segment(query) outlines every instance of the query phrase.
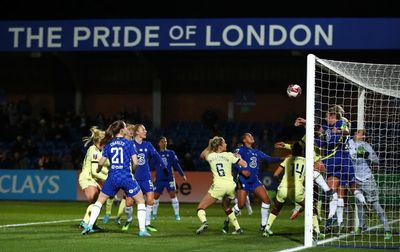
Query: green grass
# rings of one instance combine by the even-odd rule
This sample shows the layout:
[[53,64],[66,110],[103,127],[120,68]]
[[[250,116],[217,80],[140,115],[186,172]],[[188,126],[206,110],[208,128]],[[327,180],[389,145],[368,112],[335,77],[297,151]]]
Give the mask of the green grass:
[[[200,223],[196,215],[196,204],[181,204],[181,221],[175,221],[170,204],[160,204],[158,218],[151,223],[160,231],[152,233],[152,237],[140,238],[137,235],[138,230],[136,218],[128,233],[122,233],[119,226],[115,225],[112,218],[107,226],[98,221],[99,225],[107,229],[102,232],[82,236],[78,227],[79,221],[74,221],[62,223],[14,227],[0,227],[0,251],[94,251],[184,251],[247,251],[276,251],[303,245],[303,222],[301,217],[293,221],[289,220],[290,208],[284,208],[274,224],[273,230],[276,234],[272,237],[264,238],[259,231],[260,217],[260,210],[258,206],[253,205],[254,215],[248,216],[245,209],[238,219],[245,234],[238,236],[227,234],[222,234],[221,229],[225,215],[220,205],[216,204],[206,210],[209,224],[209,229],[201,235],[196,235],[195,230],[199,227]],[[0,225],[49,221],[81,219],[87,206],[85,202],[38,202],[0,201]],[[332,251],[338,251],[338,248],[319,248],[317,250]],[[117,207],[113,207],[113,214],[117,212]],[[104,208],[100,216],[104,216]]]

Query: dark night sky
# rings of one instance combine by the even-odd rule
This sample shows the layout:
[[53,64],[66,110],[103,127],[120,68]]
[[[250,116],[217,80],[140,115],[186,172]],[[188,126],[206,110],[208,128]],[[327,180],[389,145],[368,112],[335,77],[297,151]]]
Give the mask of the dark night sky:
[[[124,0],[119,1],[105,0],[82,0],[54,1],[50,2],[38,0],[36,1],[8,0],[2,3],[0,10],[0,20],[41,20],[64,19],[105,19],[110,18],[114,19],[145,18],[244,18],[249,17],[253,18],[278,17],[286,18],[295,17],[314,17],[318,18],[331,17],[400,17],[400,12],[395,1],[381,1],[377,2],[359,1],[332,1],[286,0],[233,1],[209,0],[198,1],[188,0],[184,1]],[[389,63],[393,61],[398,62],[399,51],[371,51],[367,54],[363,51],[353,51],[350,55],[345,51],[329,51],[313,52],[324,57],[331,57],[331,54],[338,55],[342,54],[357,62],[367,56],[371,59]],[[265,52],[270,57],[276,54],[280,57],[292,53],[284,51],[271,52]]]
[[190,0],[178,2],[174,1],[154,1],[149,0],[141,1],[130,0],[120,1],[106,1],[102,0],[94,1],[34,1],[9,0],[6,2],[2,3],[0,19],[5,20],[73,19],[112,18],[216,18],[263,17],[399,17],[400,13],[396,5],[396,1],[389,1],[386,3],[383,1],[376,2],[360,1],[290,1],[272,1],[268,0],[264,1],[192,1]]

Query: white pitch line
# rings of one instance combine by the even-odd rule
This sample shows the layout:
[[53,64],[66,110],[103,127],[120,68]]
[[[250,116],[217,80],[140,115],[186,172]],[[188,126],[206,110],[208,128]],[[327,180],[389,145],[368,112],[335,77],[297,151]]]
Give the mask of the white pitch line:
[[68,220],[63,220],[53,221],[39,222],[25,223],[17,224],[13,224],[1,225],[0,228],[14,227],[29,226],[37,225],[48,224],[62,223],[69,222],[76,222],[82,220],[80,219],[72,219]]
[[[349,234],[344,234],[337,237],[330,238],[325,240],[318,241],[317,244],[320,245],[341,239],[355,234],[351,233]],[[298,247],[291,248],[289,249],[281,250],[278,252],[293,252],[302,250],[307,249],[312,247],[300,246]],[[379,228],[383,226],[383,224],[379,224],[381,225],[374,226],[370,228],[363,232],[366,232]],[[400,220],[392,220],[394,221],[390,221],[389,224],[392,224],[400,221]],[[315,247],[314,245],[313,247]]]
[[[355,234],[351,233],[349,234],[345,234],[338,236],[340,237],[335,237],[324,240],[317,242],[318,246],[319,245],[327,243],[344,238]],[[374,226],[367,229],[363,232],[366,232],[379,228],[383,226],[383,224],[379,224],[381,225]],[[387,223],[389,224],[389,225],[400,221],[400,220],[393,220]]]
[[292,248],[288,249],[278,251],[280,252],[291,252],[303,250],[308,248],[312,248],[311,247],[301,246]]

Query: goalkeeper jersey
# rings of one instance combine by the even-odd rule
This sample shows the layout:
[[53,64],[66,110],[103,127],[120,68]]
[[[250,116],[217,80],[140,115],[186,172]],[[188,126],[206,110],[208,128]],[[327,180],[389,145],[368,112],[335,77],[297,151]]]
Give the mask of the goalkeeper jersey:
[[[372,172],[370,168],[369,161],[375,164],[379,164],[379,159],[375,152],[372,148],[371,145],[366,142],[362,141],[354,141],[352,138],[349,142],[349,148],[350,156],[352,160],[354,168],[355,174],[356,179],[360,181],[364,181],[368,179],[372,176]],[[367,152],[369,153],[368,157],[364,156]]]

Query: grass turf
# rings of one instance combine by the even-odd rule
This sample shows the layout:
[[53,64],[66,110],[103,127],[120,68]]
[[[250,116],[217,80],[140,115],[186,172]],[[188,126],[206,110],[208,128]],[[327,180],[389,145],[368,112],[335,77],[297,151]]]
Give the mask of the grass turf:
[[[209,228],[206,232],[200,235],[195,235],[195,230],[199,227],[200,223],[196,215],[196,204],[180,204],[182,221],[176,221],[170,204],[160,204],[157,220],[152,221],[152,225],[157,226],[158,232],[153,232],[151,237],[141,238],[137,236],[138,230],[136,218],[127,233],[123,233],[120,226],[116,225],[112,217],[107,225],[98,220],[98,225],[106,229],[104,231],[84,236],[80,234],[79,221],[71,221],[82,218],[87,205],[85,202],[33,202],[11,201],[0,201],[0,251],[118,251],[132,250],[139,251],[245,251],[276,251],[303,245],[303,215],[293,221],[288,220],[291,212],[291,207],[284,207],[280,215],[276,220],[272,229],[276,235],[269,237],[262,237],[259,230],[260,218],[260,208],[253,204],[254,215],[249,216],[244,208],[238,219],[241,226],[244,231],[243,235],[222,234],[221,229],[225,215],[220,205],[216,204],[206,210]],[[38,222],[56,221],[59,220],[72,220],[61,223],[33,225],[14,227],[5,227],[3,225]],[[319,247],[311,250],[340,251],[334,247]],[[365,249],[343,249],[350,251],[365,251]],[[112,213],[116,214],[117,209],[114,205]],[[104,216],[104,207],[99,217]]]

